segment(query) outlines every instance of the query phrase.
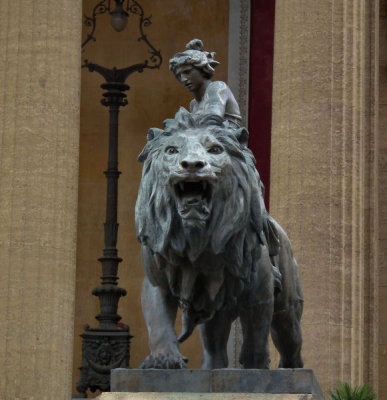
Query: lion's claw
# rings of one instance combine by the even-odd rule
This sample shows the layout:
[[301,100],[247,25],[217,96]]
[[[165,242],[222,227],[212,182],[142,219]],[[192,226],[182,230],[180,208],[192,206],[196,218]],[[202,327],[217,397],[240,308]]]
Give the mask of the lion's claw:
[[187,359],[183,357],[170,354],[164,354],[160,353],[155,356],[151,354],[140,364],[140,369],[152,369],[150,368],[159,369],[186,369],[187,365],[186,363]]

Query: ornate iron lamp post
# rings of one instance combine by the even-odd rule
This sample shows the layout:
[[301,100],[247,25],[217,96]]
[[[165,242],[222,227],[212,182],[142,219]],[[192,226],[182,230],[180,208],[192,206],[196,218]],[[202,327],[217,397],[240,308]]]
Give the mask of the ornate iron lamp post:
[[162,60],[161,54],[151,44],[144,33],[144,28],[150,25],[150,17],[145,17],[143,9],[137,0],[101,0],[94,8],[91,17],[85,16],[84,24],[89,28],[89,32],[81,47],[85,47],[88,42],[96,40],[94,36],[97,15],[107,13],[111,14],[111,24],[118,33],[125,28],[129,15],[133,15],[138,19],[140,35],[137,41],[142,41],[149,49],[149,57],[143,62],[121,69],[109,69],[85,60],[82,66],[98,73],[104,77],[105,81],[101,86],[104,91],[101,104],[109,108],[109,135],[108,166],[105,172],[107,184],[106,220],[104,227],[105,247],[101,258],[102,270],[101,286],[94,289],[91,293],[99,298],[100,306],[100,313],[95,317],[99,322],[98,328],[90,328],[87,324],[83,334],[81,375],[76,388],[85,398],[87,389],[109,391],[110,387],[110,371],[115,368],[129,366],[129,353],[130,339],[129,326],[123,324],[117,325],[121,318],[117,313],[119,298],[126,295],[126,290],[118,287],[118,265],[122,260],[118,255],[118,251],[116,247],[118,230],[117,213],[118,181],[120,173],[118,169],[118,117],[120,107],[127,105],[127,96],[125,92],[130,88],[125,82],[130,75],[135,72],[141,72],[145,69],[155,69],[160,67]]

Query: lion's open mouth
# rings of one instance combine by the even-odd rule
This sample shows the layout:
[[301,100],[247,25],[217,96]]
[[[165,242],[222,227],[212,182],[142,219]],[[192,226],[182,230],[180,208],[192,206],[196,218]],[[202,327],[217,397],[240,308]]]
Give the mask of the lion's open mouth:
[[195,204],[204,201],[207,203],[210,201],[211,195],[211,186],[208,182],[204,180],[198,181],[182,181],[178,182],[175,186],[175,191],[179,200],[187,204]]
[[179,206],[179,211],[182,216],[186,218],[199,219],[206,219],[210,213],[209,206],[212,192],[211,185],[207,180],[199,180],[197,181],[181,181],[174,185],[175,191]]

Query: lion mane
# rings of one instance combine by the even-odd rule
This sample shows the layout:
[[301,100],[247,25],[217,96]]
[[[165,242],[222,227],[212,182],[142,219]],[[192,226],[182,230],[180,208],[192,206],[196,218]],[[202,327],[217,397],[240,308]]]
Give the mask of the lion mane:
[[[255,158],[247,147],[248,133],[244,128],[237,130],[228,128],[226,120],[216,116],[195,116],[181,108],[174,118],[164,121],[164,129],[151,128],[147,135],[147,143],[137,159],[144,164],[136,207],[136,230],[138,239],[143,245],[143,262],[146,275],[153,285],[162,287],[178,298],[180,305],[188,318],[196,324],[207,320],[222,307],[231,306],[249,283],[251,273],[256,267],[261,254],[261,233],[263,229],[262,214],[265,210],[263,204],[262,187],[258,173],[255,168]],[[198,135],[203,134],[210,135],[222,145],[230,160],[231,167],[221,178],[217,179],[212,190],[211,206],[208,210],[204,204],[202,213],[209,213],[208,219],[203,223],[185,226],[178,211],[176,193],[169,180],[174,168],[165,161],[164,152],[167,145],[175,142],[175,137],[189,131],[195,131]]]

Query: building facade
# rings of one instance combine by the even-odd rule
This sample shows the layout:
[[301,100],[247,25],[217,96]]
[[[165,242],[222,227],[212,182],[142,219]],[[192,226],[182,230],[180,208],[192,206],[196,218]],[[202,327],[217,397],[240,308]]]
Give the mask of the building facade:
[[[270,212],[289,234],[300,269],[305,296],[303,323],[305,367],[313,368],[324,391],[341,381],[357,384],[370,381],[381,399],[387,397],[387,265],[386,258],[387,242],[387,0],[276,0],[274,16],[270,158]],[[89,292],[99,284],[100,267],[97,258],[102,255],[105,196],[105,179],[102,173],[106,165],[107,113],[99,104],[101,94],[99,77],[80,68],[83,57],[110,66],[131,64],[141,49],[131,52],[125,47],[126,39],[114,40],[102,21],[94,44],[81,53],[82,14],[87,14],[95,2],[74,0],[58,3],[36,0],[10,2],[0,0],[0,122],[1,141],[0,150],[0,343],[0,397],[6,399],[69,399],[78,378],[77,368],[80,364],[80,335],[86,322],[92,325],[98,310],[97,300]],[[254,50],[245,45],[253,26],[268,23],[259,18],[267,7],[275,6],[272,1],[216,0],[195,2],[171,0],[160,2],[144,0],[141,5],[153,17],[148,33],[165,59],[160,71],[147,71],[134,77],[128,97],[129,106],[121,112],[120,129],[119,236],[118,248],[124,261],[120,266],[120,285],[128,290],[128,296],[120,301],[120,313],[133,333],[131,366],[135,368],[147,352],[147,339],[139,305],[139,293],[142,277],[139,249],[134,232],[133,213],[141,167],[135,159],[145,142],[146,130],[151,126],[161,126],[163,119],[171,117],[180,105],[188,105],[190,95],[177,85],[167,66],[167,59],[194,37],[200,36],[207,50],[215,50],[221,63],[215,77],[220,80],[234,80],[250,124],[254,94],[248,84],[258,67],[256,61],[246,68],[246,55],[253,61]],[[198,336],[182,349],[190,359],[190,367],[199,367]],[[232,63],[235,46],[239,46],[236,67]],[[233,339],[237,345],[239,329],[235,327]],[[134,28],[129,26],[129,36],[136,38]],[[273,368],[278,360],[273,352]],[[233,40],[239,30],[239,40]]]

